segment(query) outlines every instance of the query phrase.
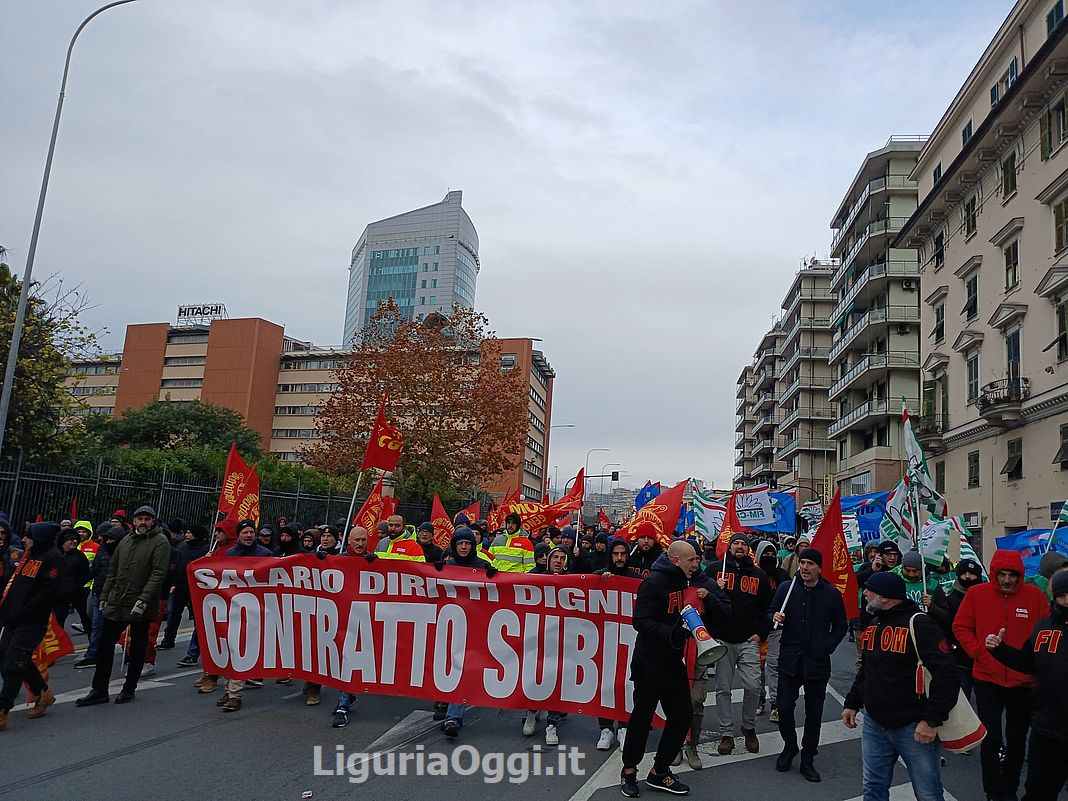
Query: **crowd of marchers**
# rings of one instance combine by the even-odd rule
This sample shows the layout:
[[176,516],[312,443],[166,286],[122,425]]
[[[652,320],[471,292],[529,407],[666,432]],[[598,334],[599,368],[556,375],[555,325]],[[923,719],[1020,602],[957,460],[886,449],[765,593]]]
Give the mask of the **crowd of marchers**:
[[[517,514],[509,514],[501,530],[459,514],[447,548],[436,546],[433,524],[408,525],[401,515],[392,515],[373,532],[340,522],[305,527],[281,517],[273,526],[223,519],[211,532],[203,525],[161,520],[145,505],[128,517],[122,510],[96,525],[86,520],[26,523],[17,538],[7,517],[0,513],[0,730],[5,728],[23,684],[30,694],[26,718],[41,719],[56,699],[32,658],[52,619],[88,643],[73,666],[92,671],[92,689],[74,705],[88,707],[109,702],[116,646],[121,644],[124,679],[115,704],[134,702],[139,679],[154,674],[160,653],[175,649],[183,620],[193,621],[186,652],[176,666],[197,667],[201,658],[188,581],[188,565],[222,547],[227,557],[283,557],[309,552],[323,559],[393,559],[480,568],[490,580],[497,572],[626,576],[640,580],[632,620],[637,633],[631,666],[633,710],[627,720],[598,719],[597,749],[621,748],[620,792],[632,798],[640,794],[637,773],[658,704],[666,720],[645,787],[682,795],[689,790],[671,769],[685,762],[696,771],[706,766],[698,747],[707,728],[718,755],[760,751],[756,720],[767,712],[785,743],[773,766],[788,773],[798,757],[803,779],[820,782],[816,762],[832,654],[847,636],[856,643],[856,674],[841,716],[846,727],[862,726],[864,799],[886,799],[897,758],[905,761],[917,799],[943,799],[938,733],[963,690],[988,731],[980,747],[983,790],[992,801],[1016,801],[1026,762],[1025,801],[1054,801],[1068,779],[1068,637],[1068,559],[1052,552],[1042,559],[1037,587],[1025,574],[1020,553],[997,550],[986,568],[974,559],[925,567],[921,556],[890,541],[869,543],[855,568],[861,596],[859,617],[848,621],[841,593],[823,577],[823,554],[804,536],[737,533],[719,559],[714,543],[679,535],[663,548],[651,526],[627,541],[610,531],[550,526],[527,532]],[[680,593],[692,588],[698,593],[704,626],[723,647],[723,655],[711,665],[685,658],[693,634],[681,617]],[[224,689],[215,702],[224,714],[240,711],[247,690],[263,682],[204,673],[192,684],[202,696]],[[567,713],[531,709],[522,715],[522,734],[535,736],[543,720],[546,745],[558,745]],[[447,736],[458,737],[464,724],[464,704],[436,701],[433,714]],[[328,721],[335,729],[347,726],[357,698],[339,691]],[[303,701],[313,708],[322,704],[323,686],[305,681]],[[915,674],[920,663],[932,674],[928,688],[918,688]],[[799,741],[795,710],[803,690],[804,718]],[[714,692],[714,718],[705,721],[706,698]],[[730,702],[735,688],[741,688],[741,705]]]

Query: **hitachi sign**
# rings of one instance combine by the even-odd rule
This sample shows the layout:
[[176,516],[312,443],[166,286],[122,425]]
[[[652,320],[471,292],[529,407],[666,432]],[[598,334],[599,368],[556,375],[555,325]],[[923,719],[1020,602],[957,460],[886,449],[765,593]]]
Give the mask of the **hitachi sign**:
[[179,322],[183,320],[193,319],[214,318],[225,318],[227,314],[225,305],[221,303],[208,303],[204,304],[183,305],[178,307],[177,316]]

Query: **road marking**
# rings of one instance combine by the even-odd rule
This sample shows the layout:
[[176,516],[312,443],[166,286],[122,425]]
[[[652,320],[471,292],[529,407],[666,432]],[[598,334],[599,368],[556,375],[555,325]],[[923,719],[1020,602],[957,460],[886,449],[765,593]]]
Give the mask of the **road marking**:
[[[438,723],[432,720],[433,713],[425,710],[413,710],[404,718],[380,736],[366,748],[368,753],[393,750],[407,741],[414,735],[419,736],[438,727]],[[434,724],[428,727],[428,723]]]
[[[894,786],[890,788],[890,801],[916,801],[916,797],[913,790],[911,783]],[[943,791],[945,801],[957,801],[957,799],[947,790]],[[863,801],[864,796],[862,795],[847,800],[849,801]]]

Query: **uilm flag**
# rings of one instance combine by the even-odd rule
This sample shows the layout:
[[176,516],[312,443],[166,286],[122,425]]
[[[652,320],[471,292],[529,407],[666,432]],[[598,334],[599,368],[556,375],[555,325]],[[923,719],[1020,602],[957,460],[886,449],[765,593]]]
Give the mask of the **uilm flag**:
[[385,472],[395,472],[399,460],[402,444],[402,438],[399,431],[386,420],[385,413],[386,396],[383,396],[371,433],[360,470],[376,468]]
[[620,530],[619,536],[630,542],[642,536],[654,536],[661,547],[666,548],[670,545],[675,528],[679,518],[679,512],[683,502],[683,496],[690,479],[688,477],[675,486],[648,500]]
[[373,551],[377,544],[378,537],[377,524],[389,516],[385,513],[385,499],[383,493],[383,479],[380,478],[352,522],[354,526],[361,526],[367,531],[368,539],[368,551]]
[[434,544],[443,549],[447,549],[450,543],[454,531],[454,527],[448,515],[445,510],[438,494],[435,492],[432,505],[431,516],[431,523],[434,528]]
[[732,492],[728,499],[719,534],[716,539],[716,557],[721,560],[725,558],[731,539],[738,533],[746,531],[738,519],[736,510],[737,498],[737,493]]
[[821,522],[811,543],[811,547],[820,551],[823,557],[822,574],[842,595],[846,611],[846,618],[851,620],[859,616],[859,602],[858,587],[843,528],[840,488],[836,493]]

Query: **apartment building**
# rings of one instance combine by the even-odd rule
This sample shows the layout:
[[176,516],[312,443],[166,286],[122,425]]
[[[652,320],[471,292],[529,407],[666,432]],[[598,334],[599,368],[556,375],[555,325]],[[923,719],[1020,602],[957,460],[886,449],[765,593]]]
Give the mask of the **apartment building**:
[[744,365],[737,382],[736,429],[736,443],[735,470],[733,484],[735,488],[752,484],[755,467],[755,459],[752,452],[755,441],[754,429],[756,420],[755,414],[754,369],[752,365]]
[[[282,461],[300,462],[302,450],[319,438],[318,417],[337,385],[336,369],[352,356],[352,349],[323,347],[288,336],[280,325],[258,318],[216,319],[180,317],[179,324],[157,323],[127,325],[123,351],[74,364],[66,383],[69,392],[83,403],[80,414],[118,415],[154,400],[178,402],[200,400],[235,409],[260,436],[266,450]],[[515,470],[486,482],[485,490],[496,495],[520,487],[527,499],[542,500],[546,482],[554,371],[542,351],[534,349],[534,339],[502,339],[501,367],[523,371],[529,392],[527,437]]]
[[831,341],[831,312],[836,302],[830,288],[831,279],[838,266],[837,262],[812,258],[805,261],[795,275],[782,303],[784,336],[781,345],[781,364],[778,381],[779,398],[777,407],[779,444],[775,454],[777,460],[784,463],[787,472],[778,477],[777,484],[823,496],[826,491],[828,477],[834,475],[836,462],[835,447],[828,437],[828,427],[832,417],[829,411],[828,390],[833,380],[827,357]]
[[781,418],[779,407],[779,373],[784,335],[784,330],[781,321],[775,324],[763,335],[754,354],[752,369],[752,438],[748,455],[753,461],[750,477],[753,483],[771,483],[788,470],[776,454],[781,442],[778,431],[778,425]]
[[1026,528],[1047,527],[1068,491],[1068,116],[1068,31],[1063,0],[1022,0],[1014,6],[919,153],[913,174],[921,201],[894,244],[919,250],[923,299],[921,307],[922,407],[925,424],[920,430],[937,485],[944,490],[952,512],[965,514],[970,529],[981,534],[984,554],[990,556],[996,536]]
[[840,262],[829,283],[836,302],[830,315],[833,332],[830,347],[816,347],[811,356],[828,361],[833,378],[827,394],[829,405],[818,410],[830,421],[827,432],[837,451],[836,481],[844,494],[853,495],[891,489],[905,472],[908,460],[903,450],[901,416],[902,399],[917,413],[920,379],[920,295],[919,268],[914,249],[893,246],[893,241],[917,208],[917,183],[911,174],[927,137],[891,137],[882,148],[867,154],[832,219],[831,256]]

